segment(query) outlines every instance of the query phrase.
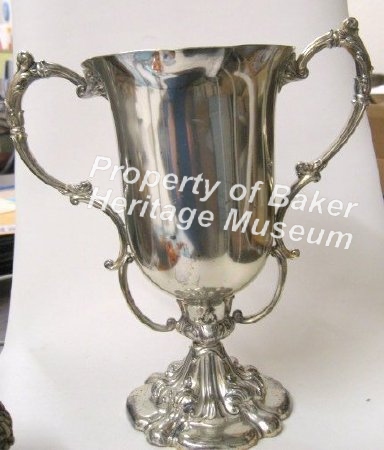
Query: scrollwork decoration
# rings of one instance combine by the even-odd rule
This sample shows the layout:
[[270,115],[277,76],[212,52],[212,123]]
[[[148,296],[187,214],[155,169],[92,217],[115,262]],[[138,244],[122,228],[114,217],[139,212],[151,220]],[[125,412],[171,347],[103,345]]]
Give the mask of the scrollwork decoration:
[[176,325],[176,319],[169,319],[166,325],[160,325],[152,321],[142,313],[135,303],[130,293],[126,277],[129,264],[135,260],[129,249],[129,243],[125,223],[109,204],[107,205],[93,197],[93,187],[89,181],[83,181],[78,184],[66,184],[47,173],[35,158],[29,148],[24,125],[24,117],[22,107],[23,95],[32,82],[43,78],[58,77],[66,79],[76,86],[77,95],[82,98],[97,96],[107,97],[103,84],[96,74],[85,67],[85,78],[70,70],[60,65],[48,63],[44,61],[36,62],[31,54],[27,52],[20,52],[17,57],[17,71],[10,84],[5,103],[10,132],[15,148],[23,161],[33,174],[46,184],[57,190],[63,195],[69,197],[71,204],[76,205],[82,203],[89,204],[93,207],[101,210],[113,221],[119,234],[120,246],[119,254],[116,260],[107,260],[104,264],[108,270],[118,270],[120,282],[128,306],[141,321],[153,329],[160,331],[169,331],[174,329]]
[[[299,162],[296,166],[297,181],[293,182],[287,205],[279,208],[276,217],[276,222],[282,222],[293,198],[307,185],[312,182],[318,182],[321,177],[321,172],[346,143],[358,125],[368,104],[371,86],[371,76],[372,68],[369,56],[358,34],[358,21],[352,17],[343,21],[342,26],[337,30],[332,30],[317,39],[312,43],[296,58],[295,54],[292,54],[280,76],[280,89],[287,83],[307,78],[309,73],[308,64],[315,54],[326,48],[345,48],[355,61],[356,72],[353,102],[353,110],[349,120],[339,136],[323,155],[312,162]],[[276,239],[276,248],[281,254],[290,259],[300,256],[299,250],[288,250],[282,239]]]
[[[284,221],[285,215],[293,199],[309,183],[320,181],[322,171],[333,157],[339,152],[352,134],[359,123],[368,103],[371,85],[370,79],[372,68],[369,56],[358,34],[358,21],[354,18],[347,18],[339,30],[332,30],[311,43],[298,57],[293,53],[287,61],[280,77],[279,89],[289,82],[306,79],[309,74],[308,64],[314,55],[326,48],[340,47],[346,49],[354,59],[356,67],[355,92],[353,99],[353,111],[347,124],[337,139],[321,157],[311,162],[300,162],[295,166],[297,179],[292,185],[286,206],[278,208],[275,219],[279,223]],[[234,311],[233,316],[234,320],[239,323],[253,323],[263,318],[273,310],[281,295],[287,274],[287,259],[293,259],[299,257],[301,252],[297,249],[289,250],[286,246],[282,238],[276,238],[274,246],[271,251],[271,255],[277,258],[279,266],[279,280],[271,302],[259,313],[245,318],[241,310]]]

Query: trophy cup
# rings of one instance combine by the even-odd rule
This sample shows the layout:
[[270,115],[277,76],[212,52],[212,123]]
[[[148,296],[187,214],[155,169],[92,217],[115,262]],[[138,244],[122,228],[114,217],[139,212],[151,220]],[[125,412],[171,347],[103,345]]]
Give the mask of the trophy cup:
[[[276,435],[292,409],[289,394],[280,383],[229,357],[221,342],[239,324],[255,323],[270,313],[279,300],[287,274],[287,260],[299,256],[299,250],[288,250],[275,225],[283,222],[289,204],[299,191],[309,183],[319,181],[321,172],[346,142],[358,124],[368,103],[371,67],[370,59],[360,38],[356,19],[348,18],[338,30],[332,30],[315,40],[297,57],[292,46],[282,45],[257,45],[169,50],[137,51],[91,58],[83,62],[84,78],[59,65],[35,61],[29,53],[20,53],[17,58],[18,67],[8,92],[6,102],[13,141],[16,149],[28,168],[41,180],[69,198],[72,204],[86,203],[100,209],[112,219],[120,238],[120,252],[117,259],[104,262],[108,269],[117,271],[121,288],[129,307],[138,319],[153,330],[163,332],[176,330],[193,341],[185,360],[171,364],[165,373],[156,373],[129,395],[127,403],[128,415],[136,428],[144,432],[149,442],[155,445],[191,449],[245,449],[253,446],[262,438]],[[28,148],[21,105],[24,92],[33,81],[48,77],[62,77],[74,84],[80,97],[102,96],[109,100],[115,121],[122,172],[123,198],[125,202],[124,218],[94,195],[94,188],[88,180],[77,184],[66,184],[51,176],[39,165]],[[352,115],[339,137],[321,157],[310,163],[299,162],[296,167],[297,179],[292,186],[286,203],[276,209],[269,202],[274,185],[273,176],[274,105],[277,93],[285,84],[308,77],[308,63],[320,50],[333,47],[343,47],[353,56],[356,67],[355,90]],[[137,263],[145,275],[156,285],[176,298],[181,310],[180,319],[171,318],[164,324],[156,323],[142,313],[131,295],[128,280],[128,267],[133,262]],[[258,313],[247,317],[239,310],[232,311],[233,295],[253,280],[263,268],[268,256],[274,257],[279,267],[278,281],[272,300]]]

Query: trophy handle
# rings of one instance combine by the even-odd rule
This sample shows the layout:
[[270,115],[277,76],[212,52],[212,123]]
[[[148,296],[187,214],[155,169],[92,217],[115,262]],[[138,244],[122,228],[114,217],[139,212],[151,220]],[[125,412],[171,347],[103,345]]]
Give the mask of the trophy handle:
[[254,323],[262,319],[270,313],[274,308],[278,302],[281,296],[285,283],[287,275],[287,258],[285,254],[281,252],[279,248],[272,248],[271,255],[275,257],[277,261],[279,269],[278,282],[272,299],[269,304],[256,314],[244,317],[242,311],[238,310],[234,311],[233,315],[233,319],[238,323],[245,324],[249,324]]
[[[368,104],[371,85],[371,74],[372,68],[369,56],[361,39],[358,34],[358,21],[354,18],[348,18],[343,21],[340,29],[331,31],[318,38],[313,42],[296,58],[294,53],[282,73],[280,81],[280,88],[289,82],[307,78],[309,72],[307,66],[314,55],[326,48],[340,47],[346,49],[355,60],[356,72],[352,113],[346,125],[339,136],[325,153],[317,159],[311,162],[299,162],[296,166],[296,171],[298,178],[292,185],[287,204],[279,208],[276,217],[276,222],[282,222],[293,198],[307,185],[312,182],[318,182],[321,177],[320,173],[345,144],[353,133],[359,123]],[[282,238],[277,238],[276,243],[276,249],[290,259],[300,256],[300,250],[288,250],[284,243]]]
[[176,325],[176,319],[169,319],[165,325],[161,325],[152,321],[142,313],[136,305],[130,293],[126,276],[128,264],[133,262],[134,258],[128,251],[128,239],[125,224],[121,218],[110,205],[105,206],[103,202],[92,198],[93,186],[89,181],[83,181],[78,184],[66,184],[46,172],[34,157],[29,148],[25,130],[22,106],[22,99],[26,90],[32,82],[43,78],[58,77],[66,79],[75,85],[77,94],[80,98],[85,98],[98,95],[106,97],[103,85],[90,72],[85,71],[85,77],[80,76],[71,70],[60,65],[48,63],[44,61],[35,62],[33,56],[27,52],[20,52],[17,57],[17,71],[10,83],[5,102],[12,141],[16,150],[25,164],[33,174],[46,184],[54,188],[64,195],[69,197],[71,204],[76,205],[83,203],[90,204],[97,209],[101,209],[114,223],[118,231],[120,242],[119,256],[114,260],[107,260],[104,264],[108,270],[119,270],[119,276],[120,284],[129,307],[138,319],[156,331],[172,331]]
[[[69,69],[59,65],[45,62],[35,62],[33,56],[27,52],[20,52],[17,57],[17,71],[10,83],[5,102],[8,123],[10,127],[10,133],[15,149],[31,172],[46,184],[54,188],[64,195],[69,197],[71,204],[76,205],[83,203],[89,203],[92,197],[93,187],[89,181],[83,181],[78,184],[66,184],[47,173],[40,165],[30,151],[24,126],[24,117],[22,107],[22,99],[26,90],[32,82],[42,78],[59,77],[67,79],[76,86],[77,95],[83,98],[98,95],[105,96],[102,86],[93,79],[85,79]],[[128,244],[124,224],[120,217],[109,205],[105,209],[102,202],[96,200],[91,202],[95,208],[100,209],[111,218],[118,230],[120,239],[120,253],[115,261],[109,260],[105,262],[105,266],[110,269],[117,269],[127,258],[127,248]]]
[[[371,83],[370,79],[372,68],[369,56],[358,34],[358,21],[354,18],[347,18],[343,23],[340,29],[331,31],[318,38],[313,42],[297,57],[293,54],[287,63],[281,75],[279,86],[280,90],[287,83],[307,78],[309,72],[307,65],[314,55],[326,48],[340,47],[346,49],[354,59],[356,68],[355,89],[352,113],[346,125],[337,139],[323,155],[312,162],[299,162],[296,166],[296,171],[298,178],[291,187],[290,193],[287,197],[287,204],[279,208],[275,218],[275,222],[283,222],[286,213],[293,199],[305,186],[312,182],[318,182],[321,177],[320,173],[345,144],[353,133],[358,125],[369,102]],[[282,238],[276,238],[271,254],[277,258],[279,266],[279,277],[277,286],[272,300],[262,311],[254,315],[244,317],[240,309],[234,312],[233,317],[236,322],[246,324],[257,322],[271,312],[280,298],[287,274],[287,260],[300,256],[300,251],[296,249],[290,250],[286,247]]]

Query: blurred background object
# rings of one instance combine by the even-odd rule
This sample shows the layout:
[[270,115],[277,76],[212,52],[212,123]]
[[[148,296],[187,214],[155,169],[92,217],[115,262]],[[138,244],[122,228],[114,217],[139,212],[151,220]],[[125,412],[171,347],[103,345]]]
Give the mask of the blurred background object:
[[384,25],[384,2],[381,0],[371,0],[367,2],[359,0],[348,0],[349,14],[358,18],[359,22],[360,34],[364,42],[371,57],[372,64],[374,68],[371,101],[372,102],[367,111],[372,134],[372,139],[376,154],[382,190],[384,193]]
[[384,74],[375,73],[372,78],[372,82],[373,88],[371,96],[371,103],[367,111],[372,134],[372,139],[375,149],[380,177],[382,191],[384,194]]
[[6,122],[4,103],[4,99],[8,84],[12,74],[12,51],[13,47],[12,34],[12,22],[11,5],[10,0],[2,0],[0,6],[0,78],[0,162],[0,174],[6,174],[13,173],[14,169],[14,153],[12,144],[10,139],[8,126]]
[[4,342],[8,315],[10,294],[12,281],[13,259],[15,224],[15,213],[16,207],[15,203],[14,182],[14,151],[6,119],[4,99],[13,70],[12,63],[13,56],[12,52],[13,48],[12,29],[12,12],[10,0],[0,0],[0,352]]

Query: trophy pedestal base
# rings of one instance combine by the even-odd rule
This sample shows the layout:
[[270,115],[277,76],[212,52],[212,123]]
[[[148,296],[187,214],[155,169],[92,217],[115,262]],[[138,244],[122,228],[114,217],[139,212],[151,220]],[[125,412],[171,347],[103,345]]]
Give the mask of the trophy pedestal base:
[[135,428],[145,433],[148,440],[152,445],[174,447],[180,449],[247,449],[255,445],[261,438],[276,436],[282,429],[281,421],[289,415],[291,408],[289,394],[280,383],[268,377],[263,376],[252,366],[243,367],[235,360],[229,358],[222,345],[218,343],[211,347],[200,346],[194,343],[187,357],[184,361],[171,364],[165,373],[157,373],[151,376],[144,385],[133,391],[128,398],[127,403],[128,414]]

